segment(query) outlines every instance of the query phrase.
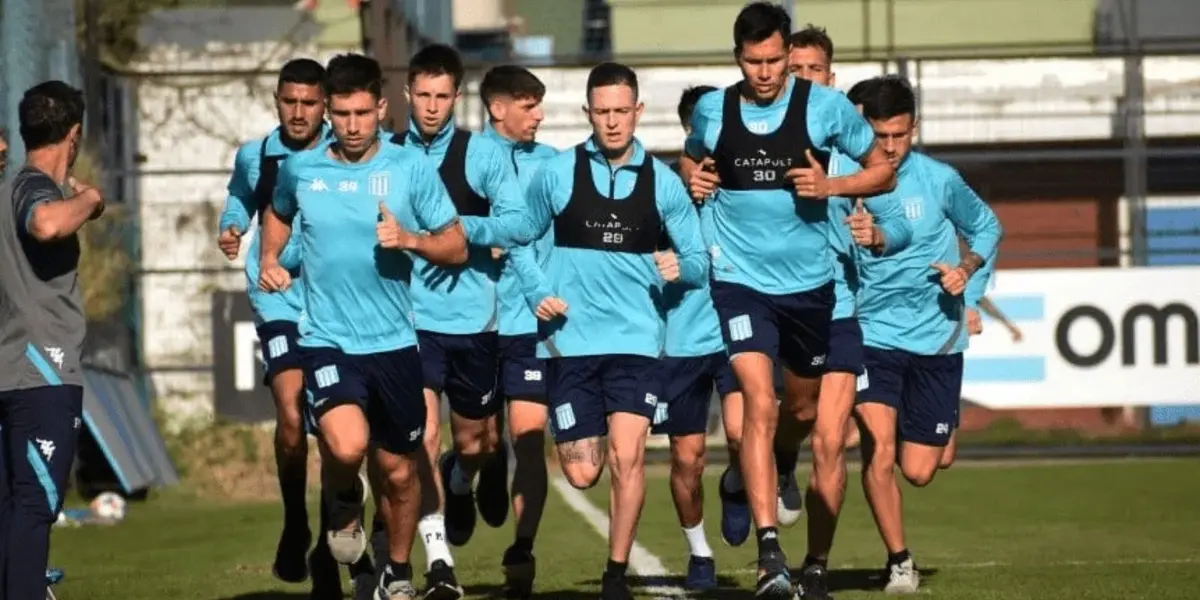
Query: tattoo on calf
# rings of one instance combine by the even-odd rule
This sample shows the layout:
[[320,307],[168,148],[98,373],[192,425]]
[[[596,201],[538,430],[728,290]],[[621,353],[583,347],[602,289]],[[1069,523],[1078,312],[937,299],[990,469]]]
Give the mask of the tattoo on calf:
[[604,458],[603,448],[598,437],[563,443],[558,445],[558,454],[562,462],[568,464],[582,463],[587,462],[594,466],[599,466],[603,464]]

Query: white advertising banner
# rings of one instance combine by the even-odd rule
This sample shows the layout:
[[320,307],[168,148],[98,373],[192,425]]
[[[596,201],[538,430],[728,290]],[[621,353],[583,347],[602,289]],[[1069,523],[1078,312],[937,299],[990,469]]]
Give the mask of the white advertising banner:
[[1200,404],[1200,334],[1197,315],[1200,310],[1200,267],[1149,267],[1135,268],[1000,270],[987,297],[1021,330],[1020,342],[999,322],[984,315],[984,333],[972,338],[966,356],[962,397],[991,409]]

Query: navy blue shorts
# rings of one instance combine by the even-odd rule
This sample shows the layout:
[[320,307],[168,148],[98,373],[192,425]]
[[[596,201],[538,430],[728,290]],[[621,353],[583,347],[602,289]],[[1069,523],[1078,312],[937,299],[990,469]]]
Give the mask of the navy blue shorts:
[[722,352],[700,357],[668,357],[661,359],[660,366],[663,393],[656,408],[651,433],[678,436],[707,433],[711,402],[714,390],[720,399],[739,390],[739,385],[732,371],[727,353]]
[[498,413],[504,405],[496,396],[498,365],[498,334],[494,332],[474,334],[444,334],[418,330],[418,337],[425,388],[439,393],[444,392],[448,399],[450,408],[455,414],[468,419],[476,420],[488,418]]
[[264,365],[264,385],[269,387],[275,376],[282,372],[294,369],[301,369],[303,365],[300,348],[297,343],[299,337],[298,324],[292,321],[277,320],[264,323],[257,327],[257,332]]
[[724,282],[713,282],[711,289],[712,298],[722,324],[722,332],[730,356],[748,352],[761,353],[782,364],[798,376],[815,377],[823,375],[830,341],[830,323],[835,301],[832,282],[813,290],[785,295],[768,295],[742,285]]
[[522,335],[499,337],[499,379],[500,396],[507,401],[517,400],[538,402],[542,404],[546,404],[546,367],[545,360],[536,357],[537,343],[537,334]]
[[398,350],[364,355],[351,355],[333,348],[304,348],[302,353],[309,409],[314,420],[318,422],[323,415],[336,406],[351,404],[359,406],[366,416],[370,430],[370,440],[391,453],[408,454],[421,448],[426,417],[420,356],[416,346]]
[[0,392],[0,483],[0,495],[6,503],[19,505],[24,514],[47,526],[54,522],[62,506],[83,420],[82,408],[83,388],[77,385],[55,385]]
[[653,416],[662,393],[661,363],[659,359],[633,355],[609,355],[605,356],[567,357],[547,359],[547,387],[548,403],[551,410],[551,431],[557,444],[607,435],[607,415],[618,412],[643,416],[649,421]]
[[963,357],[961,353],[945,355],[919,355],[900,350],[885,350],[869,347],[864,347],[864,370],[857,383],[857,401],[880,403],[896,409],[899,440],[938,447],[947,445],[952,432],[958,424],[963,372]]
[[863,372],[863,336],[859,321],[856,317],[832,320],[830,324],[829,349],[826,362],[826,372],[840,372],[858,375]]

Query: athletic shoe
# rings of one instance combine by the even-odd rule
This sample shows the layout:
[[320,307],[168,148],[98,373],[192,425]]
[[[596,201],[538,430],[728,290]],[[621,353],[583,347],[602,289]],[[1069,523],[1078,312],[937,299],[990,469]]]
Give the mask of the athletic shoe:
[[363,516],[364,508],[369,496],[369,486],[364,475],[360,474],[350,489],[338,492],[327,490],[327,503],[329,507],[329,530],[325,532],[330,552],[336,561],[345,565],[352,565],[360,559],[366,550],[367,541],[363,526]]
[[919,572],[913,560],[909,558],[900,563],[889,565],[888,570],[888,581],[885,587],[885,592],[889,594],[913,594],[918,591],[920,578]]
[[308,557],[308,563],[311,580],[310,600],[343,600],[340,568],[332,556],[327,545],[319,542]]
[[450,484],[452,472],[457,459],[453,452],[446,452],[439,458],[439,470],[445,494],[445,521],[447,541],[451,545],[461,547],[469,541],[473,534],[477,520],[474,494],[470,491],[463,495],[455,494],[452,490]]
[[420,597],[410,580],[393,580],[385,582],[386,576],[380,582],[373,590],[375,594],[372,600],[418,600]]
[[810,564],[805,566],[801,574],[798,592],[802,600],[832,600],[828,588],[828,574],[827,569],[817,564]]
[[480,472],[477,487],[476,500],[480,516],[490,527],[497,528],[503,526],[506,520],[509,508],[508,481],[508,455],[506,447],[502,439],[498,444],[495,453]]
[[796,524],[802,515],[802,508],[803,496],[800,490],[794,473],[780,474],[778,485],[777,508],[777,521],[781,527],[790,527]]
[[426,589],[424,596],[424,600],[460,600],[464,595],[464,590],[457,582],[453,568],[441,560],[436,560],[433,564],[429,572],[425,573]]
[[504,589],[504,598],[511,600],[527,600],[532,596],[533,584],[536,573],[536,562],[532,553],[523,551],[511,546],[505,551],[502,562],[505,580]]
[[633,596],[626,576],[623,574],[611,574],[606,572],[602,578],[601,600],[633,600]]
[[300,583],[308,578],[307,553],[312,542],[311,533],[307,527],[285,526],[281,533],[278,543],[272,568],[272,573],[277,579],[289,583]]
[[786,565],[786,556],[781,552],[771,552],[759,557],[758,562],[758,571],[759,575],[756,585],[755,597],[764,600],[792,600],[793,592],[788,569]]
[[721,534],[723,542],[728,545],[736,547],[744,543],[749,536],[751,528],[751,517],[746,494],[744,489],[736,492],[728,492],[724,484],[726,478],[734,467],[726,467],[719,481],[718,490],[722,508],[721,521]]
[[[369,556],[365,553],[359,560],[348,568],[352,586],[352,597],[356,600],[375,600],[377,588],[381,587],[382,571],[377,571]],[[388,564],[388,558],[385,553],[383,560],[384,567]]]
[[698,591],[714,590],[717,586],[715,563],[714,558],[706,557],[691,556],[688,565],[687,574],[685,580],[684,587],[689,590]]

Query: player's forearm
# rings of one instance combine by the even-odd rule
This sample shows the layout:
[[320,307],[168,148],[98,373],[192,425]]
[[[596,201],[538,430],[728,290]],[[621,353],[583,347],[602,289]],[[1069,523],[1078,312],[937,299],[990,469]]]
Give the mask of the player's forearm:
[[48,242],[70,237],[79,231],[86,222],[92,218],[102,201],[99,191],[94,188],[89,188],[67,199],[42,202],[33,208],[29,215],[28,232],[38,242]]
[[542,300],[553,295],[553,291],[536,259],[536,254],[532,246],[522,245],[511,249],[505,268],[512,268],[517,276],[518,285],[531,311],[535,311]]
[[279,256],[279,264],[286,269],[293,270],[301,266],[302,253],[298,241],[294,240],[289,240],[282,251]]
[[410,250],[419,255],[432,264],[446,267],[464,264],[468,258],[467,240],[461,223],[457,222],[435,234],[415,236],[413,246]]
[[699,165],[698,161],[694,160],[686,151],[682,152],[679,160],[680,174],[683,181],[685,182],[689,181],[692,174]]
[[245,202],[241,199],[232,195],[227,197],[224,208],[220,216],[218,228],[218,233],[224,232],[231,227],[235,228],[239,232],[243,232],[247,231],[250,225],[250,214]]
[[693,287],[701,287],[705,281],[709,277],[710,269],[709,257],[702,247],[677,255],[680,273],[680,282]]
[[831,196],[841,196],[851,198],[873,196],[890,191],[895,187],[896,181],[895,172],[890,163],[885,161],[865,165],[861,171],[848,175],[831,178],[829,180]]
[[291,223],[287,222],[277,213],[273,207],[268,207],[263,216],[260,249],[260,263],[265,264],[279,264],[281,255],[291,235]]
[[486,217],[470,216],[460,217],[468,243],[475,246],[510,248],[518,245],[530,243],[537,237],[536,224],[524,213],[518,212]]

